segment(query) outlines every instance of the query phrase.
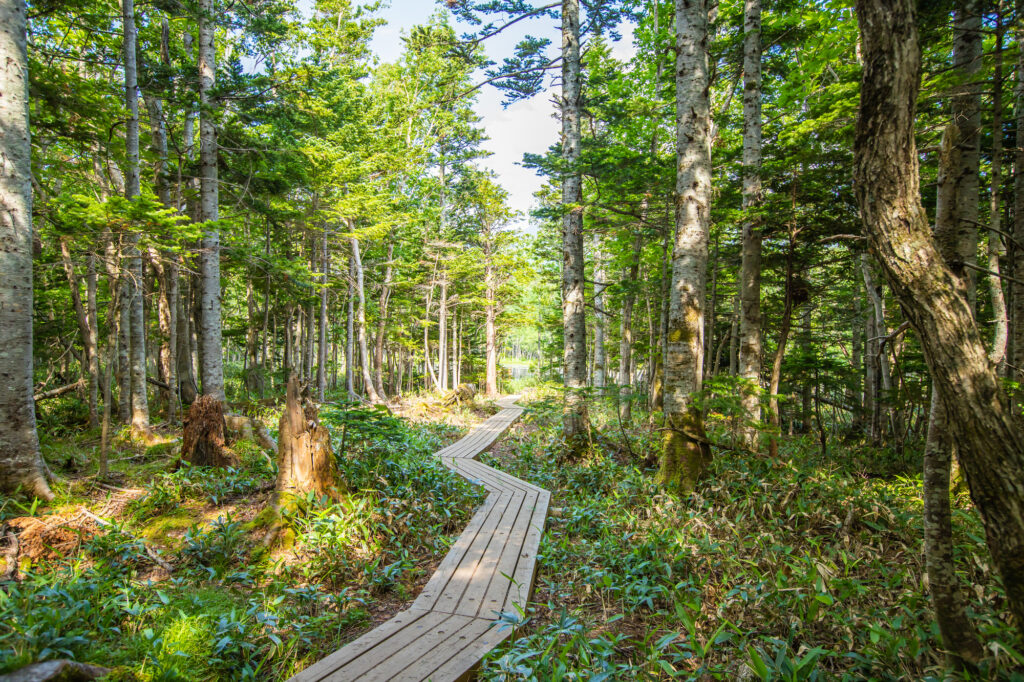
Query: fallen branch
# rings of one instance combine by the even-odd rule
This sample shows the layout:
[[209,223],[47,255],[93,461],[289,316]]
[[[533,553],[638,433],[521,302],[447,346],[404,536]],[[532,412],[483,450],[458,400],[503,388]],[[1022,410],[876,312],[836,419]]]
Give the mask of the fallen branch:
[[60,396],[85,386],[85,381],[81,379],[71,384],[70,384],[44,392],[38,393],[33,396],[34,401],[38,402]]
[[165,390],[171,390],[168,384],[153,377],[147,376],[146,378],[147,382]]

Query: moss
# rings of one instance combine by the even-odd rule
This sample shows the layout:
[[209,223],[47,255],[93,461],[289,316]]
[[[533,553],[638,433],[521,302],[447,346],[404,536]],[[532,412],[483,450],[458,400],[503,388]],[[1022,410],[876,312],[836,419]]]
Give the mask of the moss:
[[178,443],[175,441],[169,441],[167,442],[157,443],[147,447],[144,452],[145,457],[152,459],[163,456],[171,456],[175,454]]
[[185,532],[196,520],[191,509],[179,507],[167,513],[157,516],[150,520],[141,530],[141,535],[147,540],[154,543],[165,545],[175,544],[181,539],[171,534],[177,531]]
[[279,515],[276,509],[272,506],[267,506],[262,510],[250,521],[244,524],[243,528],[247,531],[254,531],[269,528],[273,523],[279,519]]
[[657,479],[658,485],[682,495],[689,495],[695,488],[698,480],[710,463],[711,459],[710,450],[707,443],[700,414],[694,410],[689,410],[682,415],[675,416],[672,420],[675,424],[675,428],[666,429],[662,439],[662,448],[661,463]]

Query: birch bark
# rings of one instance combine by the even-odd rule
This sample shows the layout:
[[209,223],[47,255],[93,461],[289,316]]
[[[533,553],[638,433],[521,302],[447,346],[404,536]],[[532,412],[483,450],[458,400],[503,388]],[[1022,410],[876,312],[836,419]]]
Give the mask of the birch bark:
[[666,361],[664,410],[666,423],[658,482],[663,486],[685,494],[691,492],[712,457],[705,437],[702,412],[692,402],[691,395],[702,388],[704,335],[704,312],[711,191],[711,121],[709,100],[708,9],[706,0],[675,0],[676,37],[676,108],[677,156],[675,224],[676,233],[672,259],[672,283],[670,294]]
[[745,0],[744,80],[743,199],[744,220],[742,232],[738,373],[747,384],[743,387],[742,404],[746,422],[740,430],[744,445],[752,450],[758,448],[758,425],[761,415],[759,388],[762,365],[761,319],[760,301],[762,236],[760,230],[760,220],[756,214],[761,202],[761,182],[760,178],[761,158],[761,0]]
[[0,241],[4,246],[0,254],[0,490],[11,493],[17,489],[47,500],[53,497],[45,477],[45,466],[41,457],[36,427],[33,393],[33,348],[32,221],[31,152],[28,97],[28,64],[26,30],[26,8],[23,0],[0,0],[0,156]]

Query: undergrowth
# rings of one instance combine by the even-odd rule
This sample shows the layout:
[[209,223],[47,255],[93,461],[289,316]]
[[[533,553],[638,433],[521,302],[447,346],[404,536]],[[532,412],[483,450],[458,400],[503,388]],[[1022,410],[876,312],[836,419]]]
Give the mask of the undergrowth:
[[[598,446],[592,458],[578,465],[563,465],[558,458],[560,405],[553,401],[534,402],[508,437],[510,457],[483,457],[491,464],[552,491],[552,515],[541,543],[535,599],[526,611],[505,616],[522,624],[518,634],[487,656],[481,677],[486,680],[851,680],[944,680],[940,643],[923,578],[921,483],[918,473],[866,474],[864,451],[854,458],[839,448],[824,462],[813,439],[786,438],[779,461],[721,447],[698,492],[687,500],[666,494],[653,484],[654,470],[644,467],[657,457],[658,433],[643,414],[635,414],[633,426],[621,430],[611,410],[594,409],[595,442],[609,444],[628,435],[633,457],[610,445]],[[954,530],[958,568],[970,598],[969,613],[988,645],[989,657],[973,679],[1024,680],[1024,657],[1007,618],[1003,595],[986,550],[981,524],[965,495],[955,499]],[[726,431],[711,412],[711,437],[722,442]],[[893,469],[887,453],[879,453],[881,470]]]
[[[277,469],[251,442],[234,445],[240,464],[232,469],[183,468],[168,473],[168,452],[154,474],[155,463],[142,454],[121,459],[119,486],[137,486],[147,491],[124,505],[108,527],[84,529],[78,549],[57,560],[25,562],[14,581],[0,584],[0,674],[41,659],[70,658],[116,669],[114,679],[169,680],[229,680],[284,679],[337,647],[368,626],[378,601],[407,600],[481,500],[481,494],[430,456],[460,434],[451,426],[426,423],[413,424],[379,411],[340,404],[322,409],[322,421],[330,427],[345,489],[337,500],[312,496],[286,519],[291,542],[271,551],[261,545],[268,517],[264,512]],[[86,480],[71,479],[58,487],[56,517],[79,506],[97,506]],[[2,512],[9,517],[43,511],[12,507]],[[155,556],[174,565],[172,574],[160,570]],[[68,455],[68,462],[81,469],[83,458]],[[50,450],[71,453],[72,445]]]

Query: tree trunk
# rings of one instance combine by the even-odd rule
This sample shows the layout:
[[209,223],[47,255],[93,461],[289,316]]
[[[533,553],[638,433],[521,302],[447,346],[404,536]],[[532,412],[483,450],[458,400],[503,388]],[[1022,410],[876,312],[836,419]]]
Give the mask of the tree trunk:
[[984,521],[989,549],[1003,580],[1009,606],[1019,628],[1024,624],[1024,455],[1024,420],[1013,412],[975,324],[971,304],[932,239],[920,196],[918,158],[914,135],[915,106],[920,83],[920,52],[913,0],[857,0],[864,59],[860,108],[856,136],[854,173],[857,198],[871,246],[882,263],[887,278],[911,325],[919,334],[926,359],[973,497]]
[[98,407],[99,393],[107,390],[107,386],[101,375],[98,340],[99,332],[97,294],[98,285],[95,253],[91,249],[87,256],[86,298],[87,314],[90,336],[90,345],[95,351],[89,359],[89,373],[90,377],[89,394],[90,414]]
[[880,287],[875,282],[871,257],[865,253],[861,255],[861,267],[869,303],[869,314],[872,318],[871,333],[868,337],[866,347],[869,371],[872,376],[872,386],[874,390],[871,435],[873,444],[880,446],[884,438],[886,430],[892,419],[892,396],[891,373],[887,354],[881,338],[887,336],[888,330],[885,320],[884,301]]
[[[632,395],[632,384],[633,314],[642,245],[642,237],[638,234],[633,240],[630,265],[623,274],[626,288],[623,298],[620,326],[619,379],[619,418],[627,424],[631,419]],[[645,197],[640,208],[642,217],[638,229],[641,229],[646,218],[647,202]]]
[[485,353],[486,359],[485,382],[485,396],[494,397],[498,395],[497,374],[497,343],[495,322],[496,316],[496,289],[494,268],[491,255],[489,244],[485,249]]
[[955,180],[955,224],[956,256],[954,270],[965,269],[961,277],[967,282],[967,292],[972,308],[976,307],[976,291],[977,271],[970,267],[977,264],[980,176],[979,178],[981,117],[980,113],[981,91],[980,73],[982,65],[982,17],[981,0],[957,0],[954,4],[954,36],[953,55],[954,69],[961,80],[957,86],[957,94],[952,99],[952,122],[959,130],[958,146],[961,154],[961,160]]
[[658,482],[665,487],[688,495],[710,462],[711,454],[704,432],[703,415],[691,399],[691,394],[702,389],[704,337],[703,316],[711,200],[711,122],[709,101],[708,36],[708,8],[705,0],[676,0],[675,11],[677,44],[676,63],[676,103],[677,157],[675,222],[676,232],[673,254],[668,333],[668,350],[665,361],[665,412],[666,424]]
[[796,228],[795,223],[791,223],[787,248],[785,281],[784,286],[784,306],[778,339],[774,356],[768,390],[769,396],[769,418],[772,429],[772,434],[769,443],[769,456],[774,459],[778,457],[778,443],[781,426],[781,415],[779,409],[778,393],[781,381],[781,374],[783,361],[792,325],[793,291]]
[[944,410],[939,400],[938,394],[933,388],[931,400],[923,466],[923,502],[925,557],[929,589],[944,648],[953,659],[972,664],[977,663],[984,655],[976,630],[965,611],[966,602],[961,590],[955,568],[952,535],[950,498],[950,476],[953,444],[949,439],[948,427]]
[[28,100],[28,64],[26,30],[26,8],[23,0],[0,0],[0,56],[0,132],[0,155],[5,160],[0,165],[0,242],[3,246],[3,258],[0,262],[0,415],[0,490],[10,494],[17,490],[48,500],[54,498],[45,478],[46,469],[41,456],[36,428],[33,394],[33,330],[31,149]]
[[744,445],[754,451],[759,443],[757,424],[761,419],[760,396],[760,380],[762,359],[760,294],[762,237],[759,227],[761,221],[757,214],[761,201],[760,169],[761,165],[761,0],[745,0],[744,85],[743,103],[744,117],[743,162],[743,199],[744,221],[742,229],[742,252],[740,282],[740,303],[738,373],[744,381],[742,403],[745,422],[741,430]]
[[368,352],[365,313],[364,272],[361,260],[358,238],[352,237],[350,241],[352,252],[352,261],[355,272],[357,297],[358,297],[356,315],[361,372],[364,388],[371,403],[376,404],[383,402],[376,390],[370,372],[370,360]]
[[1024,249],[1018,245],[1024,242],[1024,48],[1024,22],[1018,17],[1016,24],[1016,45],[1018,49],[1017,74],[1014,103],[1016,144],[1014,158],[1014,183],[1013,226],[1014,242],[1011,246],[1011,263],[1013,274],[1016,280],[1010,284],[1012,307],[1011,347],[1010,364],[1013,370],[1011,376],[1018,382],[1024,381]]
[[606,317],[604,309],[604,292],[606,288],[604,262],[603,255],[600,251],[600,243],[596,242],[595,247],[594,258],[595,262],[594,269],[594,301],[595,313],[594,336],[593,385],[598,395],[603,396],[606,383],[606,377],[607,357],[605,345],[606,325]]
[[348,397],[351,401],[356,398],[354,380],[354,317],[355,283],[354,259],[350,258],[349,262],[346,327],[346,344],[345,348],[346,358],[346,389]]
[[562,267],[562,316],[564,336],[563,359],[563,376],[566,392],[563,414],[563,432],[567,459],[578,459],[588,450],[590,426],[585,393],[587,374],[587,358],[585,304],[585,282],[583,236],[582,178],[578,167],[581,145],[581,94],[579,0],[562,0],[561,10],[562,64],[561,122],[562,161],[567,169],[561,177],[562,231],[563,260]]
[[[80,292],[79,281],[75,273],[70,250],[67,239],[60,239],[60,247],[63,265],[69,286],[72,303],[81,336],[83,351],[82,366],[83,374],[91,387],[98,383],[98,378],[94,371],[94,358],[97,352],[94,342],[94,335],[86,308],[82,301]],[[100,425],[93,388],[89,389],[89,425],[91,429]]]
[[848,400],[849,404],[854,407],[851,424],[851,432],[856,433],[863,428],[864,394],[863,390],[864,346],[862,310],[859,286],[855,284],[853,301],[854,315],[851,332],[851,362],[852,376]]
[[177,326],[176,303],[178,283],[178,274],[176,265],[170,260],[160,262],[159,254],[154,251],[152,256],[155,263],[160,290],[158,302],[158,321],[161,334],[165,340],[161,345],[159,357],[162,379],[170,388],[163,391],[168,404],[168,418],[173,421],[177,418],[177,393],[175,389],[177,382],[176,372]]
[[[214,0],[199,0],[199,38],[198,57],[200,112],[200,163],[201,167],[200,216],[204,223],[218,220],[218,160],[217,133],[214,115],[217,104],[212,95],[216,77],[215,18]],[[199,333],[202,338],[200,363],[203,394],[212,396],[221,401],[226,401],[223,373],[220,286],[220,250],[219,229],[214,225],[207,225],[204,229],[200,253],[201,321]]]
[[328,292],[327,288],[329,273],[328,232],[325,226],[322,237],[321,268],[321,280],[318,351],[317,374],[317,396],[318,402],[323,403],[325,399],[327,376],[328,342],[327,338],[328,316]]
[[374,346],[374,379],[377,392],[382,396],[386,395],[383,378],[383,368],[385,337],[388,319],[388,310],[391,294],[391,287],[393,275],[393,268],[394,246],[393,235],[389,234],[387,249],[387,258],[384,269],[384,276],[378,303],[378,313],[379,317]]
[[193,465],[200,466],[223,467],[232,465],[235,461],[225,447],[225,438],[226,428],[222,401],[213,396],[204,394],[193,403],[183,421],[182,458]]
[[448,287],[447,272],[443,271],[440,287],[440,293],[438,317],[438,365],[437,370],[441,391],[448,391],[448,340],[447,336],[448,330],[447,326],[448,318],[447,310],[448,296]]
[[191,349],[192,345],[192,317],[187,313],[193,296],[192,287],[192,277],[186,277],[188,288],[184,296],[179,295],[176,302],[177,312],[177,366],[176,370],[179,396],[182,406],[189,405],[194,402],[198,394],[198,388],[196,383]]
[[1000,365],[1005,361],[1008,333],[1007,308],[1000,274],[1002,257],[1004,253],[1001,231],[1001,203],[1000,199],[1003,141],[1002,114],[1002,93],[1003,83],[1002,68],[1004,31],[1002,13],[1002,0],[1000,0],[996,20],[993,77],[993,91],[992,144],[990,178],[990,206],[989,217],[990,229],[988,237],[988,278],[994,322],[993,339],[990,358],[995,365]]
[[[143,299],[143,270],[137,235],[128,235],[128,276],[125,280],[129,295],[127,301],[129,325],[128,329],[129,349],[131,425],[133,431],[146,437],[151,437],[146,378],[145,322]],[[138,196],[140,189],[138,90],[136,55],[137,31],[135,21],[133,0],[121,0],[123,27],[123,49],[125,84],[125,103],[128,114],[125,128],[127,161],[125,189],[125,196],[130,200]]]

